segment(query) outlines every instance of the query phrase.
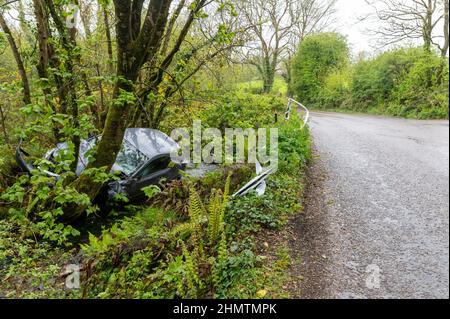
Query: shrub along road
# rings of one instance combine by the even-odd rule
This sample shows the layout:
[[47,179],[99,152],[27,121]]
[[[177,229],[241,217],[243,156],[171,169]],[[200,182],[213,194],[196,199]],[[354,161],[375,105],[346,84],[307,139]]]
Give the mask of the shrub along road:
[[449,121],[418,121],[381,117],[327,113],[313,113],[311,125],[317,156],[311,172],[311,184],[307,211],[298,226],[304,240],[302,251],[304,281],[302,291],[302,298],[449,298]]

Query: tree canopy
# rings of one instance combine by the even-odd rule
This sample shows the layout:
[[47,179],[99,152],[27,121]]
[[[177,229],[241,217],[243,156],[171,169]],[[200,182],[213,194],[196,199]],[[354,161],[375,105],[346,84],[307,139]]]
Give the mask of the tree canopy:
[[316,103],[326,77],[332,72],[346,67],[349,62],[349,48],[346,40],[342,35],[335,33],[323,33],[316,35],[312,35],[305,38],[300,45],[293,61],[293,87],[295,95],[304,103],[308,104],[312,104]]

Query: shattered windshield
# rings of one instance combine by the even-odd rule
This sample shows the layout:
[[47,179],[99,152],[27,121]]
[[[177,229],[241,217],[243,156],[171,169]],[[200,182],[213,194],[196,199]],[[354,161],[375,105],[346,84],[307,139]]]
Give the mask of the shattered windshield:
[[148,157],[141,152],[125,141],[120,152],[117,157],[116,164],[121,172],[129,176],[133,174],[137,169],[150,160]]

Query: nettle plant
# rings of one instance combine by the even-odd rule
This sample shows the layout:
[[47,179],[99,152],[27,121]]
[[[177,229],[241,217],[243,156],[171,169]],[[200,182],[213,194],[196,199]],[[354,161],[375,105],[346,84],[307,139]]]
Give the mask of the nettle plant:
[[[31,175],[23,175],[9,188],[1,195],[0,199],[4,201],[10,206],[9,215],[22,226],[24,236],[40,237],[60,245],[71,245],[69,239],[79,236],[80,232],[63,221],[64,207],[75,205],[82,205],[87,207],[86,214],[90,215],[99,211],[98,206],[93,204],[87,195],[79,192],[69,184],[76,178],[75,173],[71,172],[69,168],[74,160],[73,149],[69,144],[69,148],[58,153],[56,157],[56,164],[44,159],[35,160],[34,164],[37,169],[32,170]],[[98,182],[105,182],[114,178],[103,169],[89,169],[82,173],[90,176]],[[48,175],[49,170],[59,174],[58,178]]]
[[[41,154],[46,145],[53,145],[58,141],[67,141],[68,148],[57,153],[54,163],[42,158],[35,159],[33,165],[35,169],[28,175],[22,175],[11,188],[6,189],[0,197],[10,208],[8,212],[11,217],[22,225],[22,230],[25,236],[39,237],[60,244],[70,245],[69,239],[79,236],[80,232],[71,226],[66,224],[64,218],[64,211],[67,207],[76,206],[86,207],[86,214],[89,215],[97,212],[100,208],[93,204],[87,195],[79,192],[72,186],[73,182],[77,177],[74,168],[77,164],[78,152],[74,152],[76,148],[72,138],[84,139],[88,137],[89,133],[95,133],[94,118],[88,112],[95,102],[93,97],[80,97],[76,102],[80,114],[75,122],[72,115],[57,112],[52,108],[53,104],[48,103],[48,97],[40,96],[34,102],[21,108],[21,112],[28,120],[23,128],[18,132],[23,141],[26,141],[35,154]],[[104,183],[114,178],[103,169],[90,169],[83,172],[83,175],[91,176],[93,180]],[[95,158],[95,148],[87,155],[89,162]],[[47,173],[52,172],[60,177],[54,177]],[[45,81],[41,81],[39,85],[46,86]],[[55,98],[56,103],[60,102]]]
[[[20,136],[24,139],[28,139],[33,142],[38,139],[51,140],[63,140],[72,141],[73,137],[81,138],[86,137],[90,133],[98,132],[94,124],[96,119],[89,112],[95,104],[95,100],[94,96],[82,97],[76,100],[77,107],[79,114],[77,115],[76,122],[72,115],[56,111],[54,105],[47,102],[48,97],[44,96],[40,96],[34,103],[25,106],[20,109],[21,114],[27,118],[24,128],[20,132]],[[40,82],[41,87],[49,84]]]

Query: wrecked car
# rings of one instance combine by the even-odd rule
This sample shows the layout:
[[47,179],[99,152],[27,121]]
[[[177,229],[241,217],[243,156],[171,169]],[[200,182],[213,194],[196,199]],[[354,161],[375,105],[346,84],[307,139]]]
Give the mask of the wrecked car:
[[[126,130],[121,150],[118,155],[110,173],[120,176],[120,180],[110,182],[100,196],[103,201],[113,201],[117,195],[122,195],[127,197],[133,204],[145,200],[144,188],[153,185],[157,185],[163,180],[169,181],[177,179],[181,176],[180,171],[185,169],[185,165],[172,163],[171,158],[171,153],[179,149],[179,145],[168,136],[161,131],[150,129],[137,128]],[[82,140],[80,146],[80,152],[76,172],[78,176],[87,168],[89,151],[93,149],[101,138],[100,136]],[[29,173],[34,169],[33,165],[27,162],[24,157],[29,155],[18,145],[16,152],[16,161],[23,171]],[[68,143],[60,143],[46,154],[44,158],[49,161],[55,163],[58,153],[68,148]],[[48,175],[59,179],[59,175],[49,171],[43,171]]]

